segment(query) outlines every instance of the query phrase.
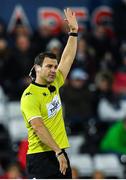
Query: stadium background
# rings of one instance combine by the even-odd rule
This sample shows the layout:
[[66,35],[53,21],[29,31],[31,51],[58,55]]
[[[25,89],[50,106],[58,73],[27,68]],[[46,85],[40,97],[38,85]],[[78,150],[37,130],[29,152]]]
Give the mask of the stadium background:
[[73,170],[73,178],[94,178],[98,179],[103,178],[126,178],[126,102],[126,21],[126,0],[62,0],[44,1],[38,0],[36,1],[30,0],[10,0],[0,1],[0,91],[0,178],[27,178],[25,167],[25,155],[27,148],[27,134],[21,114],[20,109],[20,98],[23,91],[28,85],[30,81],[28,74],[33,63],[35,57],[39,52],[47,50],[51,51],[57,54],[57,58],[59,59],[68,37],[68,31],[63,20],[63,9],[66,7],[72,7],[76,13],[78,19],[80,32],[79,33],[78,49],[75,61],[72,67],[65,85],[61,90],[61,94],[64,111],[64,116],[71,147],[68,152]]

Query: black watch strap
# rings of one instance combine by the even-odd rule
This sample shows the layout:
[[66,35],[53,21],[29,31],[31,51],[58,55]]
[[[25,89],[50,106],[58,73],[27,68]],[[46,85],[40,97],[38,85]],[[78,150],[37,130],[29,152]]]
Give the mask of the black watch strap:
[[71,32],[67,33],[70,35],[68,36],[73,36],[77,37],[78,35],[78,33]]
[[63,151],[59,152],[57,155],[56,153],[56,157],[59,157],[62,153],[63,155]]

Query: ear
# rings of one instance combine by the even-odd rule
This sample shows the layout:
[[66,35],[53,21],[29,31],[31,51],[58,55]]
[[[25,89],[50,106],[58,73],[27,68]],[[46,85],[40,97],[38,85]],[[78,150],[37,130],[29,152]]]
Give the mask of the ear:
[[35,65],[35,68],[36,72],[40,72],[41,70],[41,66],[37,65]]

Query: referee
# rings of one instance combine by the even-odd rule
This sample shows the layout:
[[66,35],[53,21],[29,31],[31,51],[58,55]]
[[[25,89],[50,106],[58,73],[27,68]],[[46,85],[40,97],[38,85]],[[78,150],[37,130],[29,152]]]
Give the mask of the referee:
[[34,65],[30,73],[31,75],[35,69],[35,75],[34,79],[24,92],[21,99],[21,109],[25,122],[26,126],[28,130],[28,141],[29,143],[27,155],[27,162],[28,178],[47,179],[55,179],[59,178],[68,179],[72,178],[70,164],[65,149],[69,147],[69,144],[65,129],[62,111],[62,107],[59,92],[59,88],[63,85],[75,57],[76,52],[77,48],[77,38],[78,26],[75,14],[72,10],[68,8],[64,10],[64,11],[69,28],[70,29],[68,41],[61,57],[60,63],[58,64],[55,54],[47,52],[39,54],[35,59]]

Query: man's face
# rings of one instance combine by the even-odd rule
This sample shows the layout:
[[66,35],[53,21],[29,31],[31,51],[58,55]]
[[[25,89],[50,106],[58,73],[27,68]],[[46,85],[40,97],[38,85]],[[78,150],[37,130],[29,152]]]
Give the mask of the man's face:
[[53,59],[46,57],[43,62],[42,65],[41,70],[39,74],[42,79],[47,83],[52,83],[54,80],[56,76],[56,72],[58,64],[56,59]]

